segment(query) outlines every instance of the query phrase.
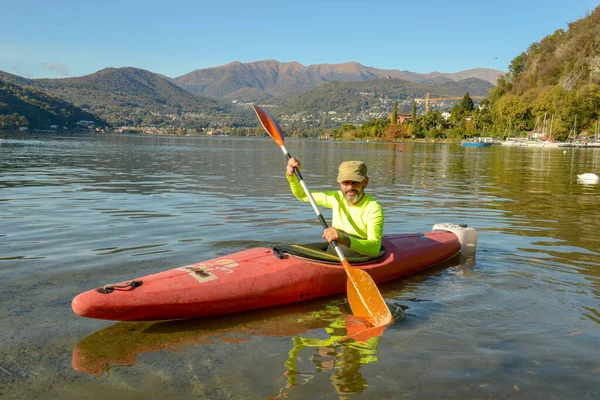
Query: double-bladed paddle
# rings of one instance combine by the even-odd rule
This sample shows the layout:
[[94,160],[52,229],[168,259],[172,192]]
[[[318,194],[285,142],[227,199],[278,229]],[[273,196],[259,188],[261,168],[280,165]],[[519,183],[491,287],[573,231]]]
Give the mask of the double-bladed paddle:
[[[339,245],[336,241],[332,241],[336,252],[344,268],[348,278],[347,284],[347,288],[349,303],[354,315],[362,318],[374,326],[382,326],[388,324],[392,321],[392,316],[375,283],[368,273],[360,269],[351,266],[344,255]],[[266,131],[281,149],[288,160],[292,157],[284,145],[284,132],[275,120],[266,110],[254,105],[254,109],[262,125]],[[294,171],[314,210],[317,215],[320,222],[325,230],[329,227],[325,219],[321,213],[305,182],[299,170],[294,167]]]

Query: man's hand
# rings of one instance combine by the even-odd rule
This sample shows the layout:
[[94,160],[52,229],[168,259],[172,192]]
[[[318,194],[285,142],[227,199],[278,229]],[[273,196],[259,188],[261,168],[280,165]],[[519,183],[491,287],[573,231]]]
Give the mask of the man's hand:
[[339,233],[335,228],[331,227],[324,230],[324,233],[322,237],[328,241],[330,243],[335,240],[340,245],[342,245],[348,247],[350,246],[350,240],[348,236]]
[[292,158],[289,159],[288,162],[286,170],[286,174],[289,176],[293,176],[294,174],[294,167],[298,168],[296,169],[301,169],[301,163],[296,159],[292,157]]

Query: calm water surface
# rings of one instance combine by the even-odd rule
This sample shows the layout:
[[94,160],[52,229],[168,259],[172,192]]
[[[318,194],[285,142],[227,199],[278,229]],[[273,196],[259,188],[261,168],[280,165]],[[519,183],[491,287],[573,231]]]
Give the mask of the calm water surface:
[[386,217],[385,233],[428,231],[437,222],[465,223],[479,230],[477,256],[459,258],[420,274],[379,286],[389,305],[406,309],[405,314],[379,336],[361,344],[344,340],[345,297],[337,296],[298,305],[201,320],[153,323],[118,323],[80,318],[71,311],[70,300],[81,291],[254,247],[282,242],[315,242],[322,232],[310,206],[291,197],[284,175],[285,158],[270,139],[14,134],[0,134],[0,380],[0,398],[258,399],[277,398],[304,399],[366,398],[449,399],[509,398],[514,399],[567,399],[600,398],[600,185],[577,184],[577,174],[600,171],[600,149],[465,148],[455,145],[432,145],[288,141],[287,148],[304,163],[304,177],[312,189],[334,188],[337,165],[345,159],[362,159],[370,167],[370,192],[382,202]]

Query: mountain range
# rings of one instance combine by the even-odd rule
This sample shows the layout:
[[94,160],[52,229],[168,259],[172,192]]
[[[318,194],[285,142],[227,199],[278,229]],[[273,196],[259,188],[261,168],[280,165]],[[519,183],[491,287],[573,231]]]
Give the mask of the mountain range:
[[176,78],[171,78],[145,70],[131,67],[103,69],[95,73],[79,77],[52,79],[30,79],[0,71],[0,79],[13,84],[34,89],[72,104],[86,112],[93,113],[111,125],[144,126],[165,126],[175,124],[194,128],[225,125],[236,126],[252,126],[256,121],[250,109],[240,105],[259,102],[275,107],[275,114],[298,112],[312,114],[325,111],[340,112],[368,112],[374,105],[381,107],[381,100],[365,101],[365,96],[374,99],[385,97],[384,112],[389,112],[389,101],[422,97],[429,93],[445,96],[462,96],[466,91],[475,96],[485,96],[492,84],[503,72],[489,69],[477,69],[449,74],[436,73],[420,74],[406,71],[377,69],[356,63],[311,65],[307,67],[295,62],[259,61],[251,63],[234,62],[223,66],[196,70]]
[[435,72],[424,74],[406,71],[381,69],[365,66],[355,62],[351,62],[340,64],[320,64],[305,66],[295,62],[282,63],[272,60],[247,63],[233,62],[222,66],[211,68],[199,69],[173,79],[176,84],[194,94],[215,99],[246,101],[259,101],[292,93],[304,92],[327,82],[361,82],[384,78],[395,78],[418,84],[435,84],[474,78],[486,81],[495,86],[498,77],[505,74],[501,71],[482,68],[463,71],[455,73],[443,73]]

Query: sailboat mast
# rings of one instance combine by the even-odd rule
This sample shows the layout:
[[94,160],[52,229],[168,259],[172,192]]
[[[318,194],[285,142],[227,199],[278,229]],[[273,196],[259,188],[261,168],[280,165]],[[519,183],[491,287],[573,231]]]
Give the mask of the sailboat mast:
[[571,129],[569,134],[569,138],[571,138],[571,131],[573,134],[573,140],[575,140],[577,136],[576,129],[577,120],[577,116],[576,114],[573,126]]
[[542,126],[542,137],[544,137],[546,136],[547,122],[546,118],[547,114],[547,112],[545,112],[543,121]]

